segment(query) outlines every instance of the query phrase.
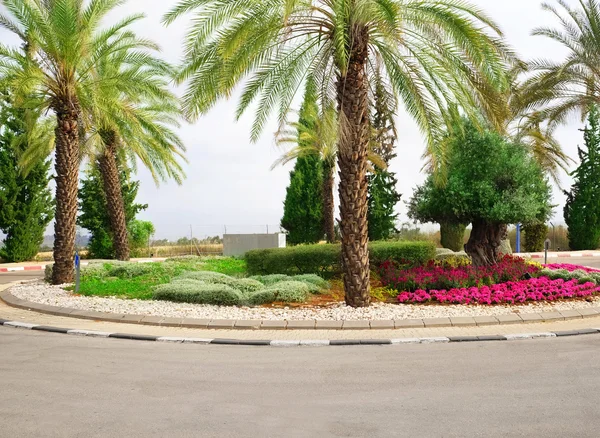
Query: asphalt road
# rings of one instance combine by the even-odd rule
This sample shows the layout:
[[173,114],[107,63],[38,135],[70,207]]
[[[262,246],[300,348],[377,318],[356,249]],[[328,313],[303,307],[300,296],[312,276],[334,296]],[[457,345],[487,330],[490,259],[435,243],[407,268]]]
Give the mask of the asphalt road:
[[0,284],[6,284],[12,282],[40,278],[44,276],[43,272],[39,271],[14,271],[16,272],[0,273]]
[[[595,336],[511,342],[360,347],[288,348],[184,345],[87,338],[0,327],[0,437],[316,437],[597,437],[600,426],[600,336]],[[0,274],[0,282],[7,282],[9,277],[34,277],[40,273]],[[600,266],[600,260],[565,259],[560,261]]]
[[489,343],[367,347],[316,347],[290,348],[184,345],[83,338],[0,327],[0,436],[5,437],[411,437],[597,437],[600,426],[600,336]]

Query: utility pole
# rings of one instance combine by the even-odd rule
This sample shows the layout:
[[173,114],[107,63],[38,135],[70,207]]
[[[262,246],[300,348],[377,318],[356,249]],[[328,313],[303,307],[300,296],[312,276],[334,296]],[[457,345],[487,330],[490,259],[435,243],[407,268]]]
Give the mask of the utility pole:
[[193,255],[193,231],[191,223],[190,226],[190,255]]

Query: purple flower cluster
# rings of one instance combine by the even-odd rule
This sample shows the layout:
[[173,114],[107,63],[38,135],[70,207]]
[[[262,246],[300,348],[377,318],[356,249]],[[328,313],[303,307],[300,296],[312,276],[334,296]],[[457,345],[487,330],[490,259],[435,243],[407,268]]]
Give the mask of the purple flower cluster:
[[378,270],[383,286],[392,288],[398,291],[407,291],[412,292],[420,290],[443,289],[488,286],[499,283],[519,280],[527,274],[532,275],[539,271],[539,267],[534,266],[517,257],[505,256],[497,265],[482,267],[469,266],[449,267],[437,265],[434,261],[424,266],[408,267],[399,265],[392,261],[385,261]]
[[570,272],[572,272],[576,270],[582,270],[589,273],[590,272],[600,272],[600,270],[583,266],[576,265],[570,264],[561,264],[557,263],[555,264],[550,264],[544,265],[546,269],[547,268],[553,270],[566,270]]
[[600,293],[600,287],[590,282],[580,285],[577,280],[566,281],[561,279],[551,280],[546,277],[517,281],[510,281],[505,283],[479,287],[455,288],[448,290],[431,290],[427,291],[420,289],[413,292],[402,292],[397,296],[399,303],[411,303],[436,302],[450,304],[480,304],[484,305],[522,303],[530,301],[554,301],[559,299],[588,297]]

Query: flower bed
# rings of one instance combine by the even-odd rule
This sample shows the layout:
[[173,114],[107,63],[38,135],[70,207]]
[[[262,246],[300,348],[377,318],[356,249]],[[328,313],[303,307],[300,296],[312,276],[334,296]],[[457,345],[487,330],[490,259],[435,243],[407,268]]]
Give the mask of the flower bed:
[[504,304],[523,303],[531,301],[553,301],[566,298],[582,298],[592,296],[600,292],[600,287],[591,281],[581,284],[575,279],[567,281],[561,279],[551,280],[546,277],[517,281],[510,281],[505,283],[479,287],[454,288],[449,290],[417,290],[413,292],[402,292],[397,296],[399,303],[421,303],[431,301],[448,304]]
[[434,262],[431,262],[424,266],[406,267],[392,261],[387,261],[380,265],[378,272],[381,278],[382,285],[399,291],[413,292],[418,290],[447,289],[488,286],[509,281],[517,281],[525,276],[534,274],[541,269],[537,266],[533,265],[518,257],[505,256],[498,264],[489,267],[461,266],[454,267]]

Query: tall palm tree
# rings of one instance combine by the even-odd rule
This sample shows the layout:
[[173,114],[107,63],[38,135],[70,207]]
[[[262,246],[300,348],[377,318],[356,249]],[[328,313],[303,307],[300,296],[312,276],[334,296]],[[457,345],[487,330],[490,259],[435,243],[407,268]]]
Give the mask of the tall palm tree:
[[100,27],[102,19],[117,6],[123,4],[123,0],[92,0],[85,3],[80,0],[2,0],[9,14],[0,16],[0,25],[19,36],[27,47],[26,52],[0,44],[0,76],[16,94],[17,102],[26,107],[33,105],[52,111],[56,116],[55,139],[56,202],[53,283],[58,284],[73,281],[73,259],[76,228],[78,180],[80,156],[80,134],[84,129],[85,118],[84,113],[94,101],[90,86],[94,85],[93,69],[100,59],[122,49],[132,43],[132,38],[118,38],[129,25],[141,17],[137,16],[126,17],[114,25],[104,29]]
[[563,0],[557,0],[555,5],[546,2],[541,7],[555,16],[561,24],[560,28],[543,27],[534,30],[533,35],[549,38],[563,46],[568,52],[565,60],[561,62],[546,60],[537,60],[528,63],[529,76],[523,84],[518,104],[522,108],[538,111],[537,118],[546,121],[550,129],[567,121],[570,116],[579,113],[583,121],[591,106],[600,103],[600,22],[600,3],[596,0],[577,0],[577,7],[573,7]]
[[86,141],[86,148],[96,161],[102,177],[115,253],[118,260],[128,260],[130,253],[128,233],[117,160],[120,154],[122,160],[128,160],[134,168],[138,159],[151,173],[156,183],[171,178],[181,184],[184,174],[178,159],[182,158],[185,147],[171,127],[179,126],[177,119],[181,114],[178,99],[168,88],[168,79],[172,74],[171,67],[145,50],[128,48],[104,59],[95,66],[95,75],[104,79],[97,82],[98,88],[93,90],[96,96],[100,97],[90,113],[92,129]]
[[502,118],[507,106],[501,92],[507,85],[504,61],[508,54],[497,26],[479,10],[460,0],[240,0],[182,0],[164,17],[167,24],[190,11],[195,13],[185,46],[185,61],[179,79],[190,82],[183,100],[189,118],[193,118],[209,110],[219,99],[230,96],[236,84],[246,81],[237,112],[238,117],[257,99],[258,106],[250,138],[256,141],[271,111],[278,107],[279,121],[283,122],[297,90],[307,75],[312,75],[318,82],[322,95],[338,104],[339,142],[338,158],[343,277],[347,304],[357,307],[370,305],[367,212],[367,152],[370,138],[367,69],[377,59],[382,59],[382,71],[410,114],[426,135],[428,146],[433,147],[438,131],[451,119],[447,109],[456,103],[470,116],[480,107],[493,121]]

